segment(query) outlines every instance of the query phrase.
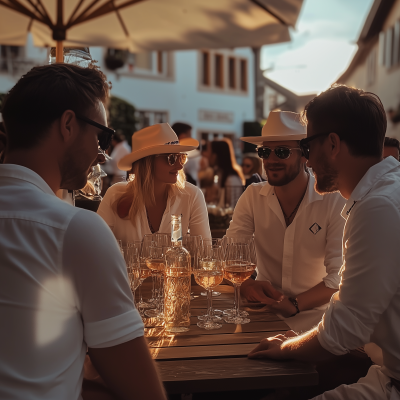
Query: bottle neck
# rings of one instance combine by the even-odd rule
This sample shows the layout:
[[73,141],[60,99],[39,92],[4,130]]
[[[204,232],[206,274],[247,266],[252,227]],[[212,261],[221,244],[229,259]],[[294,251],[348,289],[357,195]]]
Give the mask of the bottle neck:
[[182,227],[180,218],[173,218],[171,222],[171,240],[172,246],[176,247],[177,246],[182,246]]

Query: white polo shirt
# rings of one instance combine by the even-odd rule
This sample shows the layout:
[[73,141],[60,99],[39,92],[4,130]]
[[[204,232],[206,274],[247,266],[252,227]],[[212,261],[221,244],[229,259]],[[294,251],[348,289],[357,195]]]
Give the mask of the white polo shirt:
[[[346,201],[337,193],[322,196],[314,190],[315,177],[310,173],[308,186],[303,200],[292,223],[287,228],[281,207],[275,193],[274,187],[265,182],[250,185],[240,198],[236,206],[230,226],[227,232],[228,237],[250,236],[254,234],[257,256],[257,280],[269,281],[278,290],[287,296],[296,296],[315,286],[322,281],[330,288],[337,289],[340,279],[338,272],[342,263],[342,240],[344,221],[339,215]],[[293,317],[284,320],[294,331],[305,331],[316,325],[320,320],[327,305],[315,309],[304,311]]]
[[[187,233],[190,228],[190,235],[200,235],[204,238],[211,238],[211,234],[209,226],[208,214],[205,201],[204,196],[201,190],[192,184],[185,182],[185,188],[179,191],[175,188],[168,198],[166,207],[158,232],[171,234],[171,216],[175,214],[182,215],[182,229],[183,235]],[[126,188],[127,182],[120,182],[110,187],[107,191],[99,207],[97,212],[105,221],[111,229],[117,239],[126,242],[132,242],[136,240],[142,240],[145,234],[151,234],[145,207],[138,211],[134,224],[129,218],[120,218],[113,209],[112,206],[117,199],[125,192]]]
[[341,272],[341,282],[339,292],[334,295],[324,316],[318,327],[318,338],[322,347],[334,354],[340,355],[370,342],[374,343],[382,349],[383,357],[382,371],[388,376],[400,380],[400,257],[399,249],[400,235],[400,163],[392,157],[388,157],[369,169],[353,191],[341,214],[346,221],[343,238],[343,254],[344,260]]
[[93,212],[75,208],[57,198],[45,181],[36,173],[22,166],[7,164],[0,166],[0,265],[1,269],[0,290],[0,399],[44,400],[80,399],[84,360],[87,347],[100,348],[114,346],[143,335],[143,324],[134,304],[128,282],[125,263],[112,233],[101,218]]

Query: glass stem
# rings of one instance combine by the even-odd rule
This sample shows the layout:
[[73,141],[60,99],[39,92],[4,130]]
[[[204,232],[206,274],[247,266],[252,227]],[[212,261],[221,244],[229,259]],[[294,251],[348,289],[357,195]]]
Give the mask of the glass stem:
[[156,278],[154,274],[152,274],[152,298],[153,300],[156,299],[155,288],[155,284]]
[[211,320],[212,316],[212,291],[211,289],[207,289],[207,320]]
[[141,287],[143,282],[142,280],[139,285],[139,304],[142,304],[143,302]]
[[234,285],[235,291],[235,316],[238,317],[239,317],[240,301],[240,284],[236,284]]
[[160,274],[158,274],[158,306],[157,308],[160,314],[161,313],[163,312],[163,294],[162,275]]

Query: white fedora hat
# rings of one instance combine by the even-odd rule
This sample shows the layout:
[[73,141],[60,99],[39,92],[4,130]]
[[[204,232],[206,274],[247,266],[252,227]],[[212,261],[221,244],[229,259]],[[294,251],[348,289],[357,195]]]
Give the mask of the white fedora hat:
[[262,129],[262,136],[244,137],[239,138],[243,141],[254,144],[259,145],[266,141],[281,141],[300,140],[306,137],[306,128],[300,121],[300,114],[287,111],[272,111],[269,115],[266,123]]
[[166,153],[168,154],[185,152],[193,150],[197,148],[200,143],[194,139],[192,139],[191,145],[180,145],[178,137],[168,123],[162,123],[147,127],[134,133],[132,136],[132,152],[121,159],[118,163],[118,168],[125,171],[129,171],[132,167],[132,163],[140,159],[148,156]]

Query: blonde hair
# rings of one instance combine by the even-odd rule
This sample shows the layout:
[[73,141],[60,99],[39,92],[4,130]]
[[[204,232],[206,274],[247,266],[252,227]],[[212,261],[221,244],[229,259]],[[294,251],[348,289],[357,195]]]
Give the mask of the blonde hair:
[[[154,186],[154,167],[155,155],[151,155],[135,161],[132,165],[132,169],[128,172],[129,176],[125,191],[116,199],[112,205],[114,211],[118,216],[118,206],[123,202],[127,202],[131,203],[129,209],[128,217],[133,224],[138,213],[145,205],[145,199],[150,202],[151,205],[155,205]],[[177,183],[167,185],[167,191],[168,195],[175,189],[181,192],[185,186],[185,175],[182,168],[178,173]]]

